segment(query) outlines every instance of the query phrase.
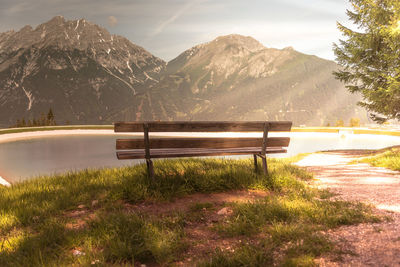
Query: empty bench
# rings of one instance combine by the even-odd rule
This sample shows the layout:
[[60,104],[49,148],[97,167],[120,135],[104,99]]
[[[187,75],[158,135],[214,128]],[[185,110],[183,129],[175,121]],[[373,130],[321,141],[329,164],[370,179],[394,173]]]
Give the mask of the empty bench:
[[[257,172],[257,157],[261,157],[264,173],[268,174],[266,154],[277,153],[285,153],[290,141],[290,137],[268,137],[268,133],[272,131],[286,132],[291,130],[292,122],[280,121],[232,122],[218,122],[214,121],[194,122],[164,122],[156,121],[154,122],[118,122],[114,124],[114,131],[119,133],[124,132],[143,132],[143,138],[129,139],[117,139],[116,143],[117,155],[117,159],[145,159],[147,164],[148,171],[148,175],[153,178],[154,177],[153,158],[199,157],[204,156],[245,155],[253,155],[255,169]],[[165,133],[173,132],[262,132],[264,137],[174,137],[170,138],[150,137],[149,132]]]

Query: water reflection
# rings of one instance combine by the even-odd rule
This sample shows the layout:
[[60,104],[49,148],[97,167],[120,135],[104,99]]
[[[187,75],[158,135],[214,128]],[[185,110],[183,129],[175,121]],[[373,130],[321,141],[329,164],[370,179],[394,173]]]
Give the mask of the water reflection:
[[[126,138],[126,135],[107,134],[109,135],[75,135],[51,136],[0,143],[0,176],[12,182],[27,179],[30,177],[42,174],[50,174],[63,172],[71,170],[78,170],[89,168],[109,167],[122,166],[139,162],[138,160],[120,161],[116,159],[115,152],[115,142],[116,138]],[[287,154],[279,155],[273,155],[278,157],[287,156],[291,156],[300,153],[337,149],[377,149],[395,145],[400,145],[400,137],[377,135],[356,135],[349,133],[336,134],[332,133],[287,133],[291,138],[291,142]],[[261,136],[261,133],[229,133],[228,136]],[[226,134],[198,134],[197,132],[196,136],[226,136]],[[194,136],[189,133],[183,133],[179,136]],[[270,136],[282,136],[282,134],[276,133],[271,133]]]

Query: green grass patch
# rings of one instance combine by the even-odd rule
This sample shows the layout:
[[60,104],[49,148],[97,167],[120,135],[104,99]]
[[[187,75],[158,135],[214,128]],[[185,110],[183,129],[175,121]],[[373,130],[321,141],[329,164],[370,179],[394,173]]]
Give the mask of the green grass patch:
[[[328,200],[330,196],[326,191],[312,190],[299,180],[284,179],[279,176],[274,176],[272,184],[284,185],[277,190],[285,194],[271,194],[261,200],[250,203],[232,203],[233,214],[218,224],[214,228],[218,233],[229,238],[243,236],[261,241],[255,244],[242,246],[234,253],[228,251],[216,253],[211,259],[201,263],[205,266],[263,266],[265,258],[261,255],[280,255],[272,259],[268,259],[268,265],[283,266],[315,266],[314,259],[324,253],[335,251],[335,247],[322,232],[341,226],[368,222],[373,223],[381,221],[381,218],[373,215],[371,206],[359,203],[335,200]],[[251,261],[251,265],[242,264]]]
[[313,133],[311,132],[320,133],[339,133],[339,131],[349,131],[354,133],[352,134],[364,134],[383,135],[396,136],[400,136],[400,134],[398,131],[392,130],[379,129],[369,128],[347,127],[292,127],[291,131],[294,132],[308,132]]
[[[206,266],[263,266],[277,263],[295,266],[307,265],[317,256],[332,249],[332,244],[321,235],[319,231],[345,224],[375,221],[367,206],[347,202],[329,201],[329,193],[310,188],[303,182],[312,179],[312,175],[302,169],[287,163],[293,160],[269,159],[269,176],[254,172],[252,159],[235,160],[227,159],[185,159],[155,161],[155,180],[148,179],[145,164],[129,167],[75,172],[54,176],[40,177],[13,185],[9,188],[0,187],[0,266],[69,266],[73,265],[124,266],[136,266],[142,263],[153,265],[169,265],[184,259],[189,244],[185,231],[186,225],[208,223],[207,216],[216,213],[220,206],[210,202],[189,203],[187,212],[174,211],[158,215],[135,209],[144,202],[165,204],[174,199],[196,193],[209,193],[243,189],[256,189],[270,192],[267,198],[251,203],[224,203],[234,211],[225,221],[217,222],[209,228],[222,238],[246,236],[251,239],[261,235],[259,242],[238,246],[234,252],[218,251],[212,254],[209,260],[197,263]],[[283,248],[283,258],[278,260],[272,256]]]
[[33,127],[14,128],[4,129],[0,129],[0,135],[3,134],[19,133],[24,132],[46,131],[53,130],[78,130],[76,129],[84,130],[95,130],[108,129],[113,130],[115,126],[111,125],[73,125],[69,126],[53,126]]
[[[147,262],[163,264],[170,262],[179,258],[185,247],[185,243],[181,241],[184,235],[183,228],[183,222],[178,216],[162,218],[162,220],[134,213],[128,213],[116,210],[112,212],[101,212],[96,219],[89,222],[87,227],[76,230],[66,229],[64,220],[60,218],[52,218],[36,227],[33,233],[21,233],[6,237],[0,253],[0,266],[69,266],[75,264],[87,266],[97,262],[104,266],[109,264],[126,265],[132,265],[136,262],[147,263]],[[74,255],[74,251],[79,251],[79,255]]]
[[88,258],[88,262],[94,258],[101,258],[103,262],[122,263],[147,262],[168,263],[177,259],[186,246],[182,241],[184,234],[183,228],[184,222],[180,216],[171,216],[160,219],[148,218],[135,214],[127,214],[123,212],[116,212],[111,214],[104,214],[98,219],[92,222],[89,229],[86,233],[89,238],[82,244],[88,252],[96,254],[96,250],[98,255],[94,255]]
[[[344,253],[335,249],[335,245],[324,235],[323,231],[345,225],[355,224],[363,222],[378,222],[382,219],[372,215],[371,207],[358,203],[339,201],[323,201],[307,196],[296,198],[292,196],[271,196],[255,203],[233,204],[233,214],[223,222],[216,226],[215,230],[226,237],[248,236],[260,241],[255,244],[239,246],[235,252],[225,251],[218,251],[211,259],[201,262],[202,266],[301,266],[316,266],[315,259],[324,253]],[[276,255],[272,259],[271,255]]]
[[210,260],[199,263],[198,266],[203,267],[235,267],[252,266],[256,267],[273,266],[273,255],[270,248],[261,244],[258,246],[246,245],[241,247],[233,253],[228,253],[221,250],[216,251],[213,256]]
[[280,223],[293,223],[305,225],[313,225],[318,229],[324,229],[333,228],[344,225],[356,224],[362,222],[377,222],[380,220],[375,216],[371,215],[371,207],[360,203],[354,203],[343,201],[327,201],[310,198],[309,196],[292,198],[292,196],[269,196],[263,200],[252,203],[233,204],[234,213],[230,221],[221,224],[217,227],[220,232],[228,236],[247,235],[256,234],[269,229],[269,227]]
[[214,205],[213,204],[208,202],[203,202],[205,203],[196,203],[190,206],[190,211],[193,212],[197,212],[213,208]]
[[356,161],[370,164],[373,166],[379,167],[383,167],[397,171],[400,171],[400,150],[398,149],[391,149],[391,150],[369,157]]

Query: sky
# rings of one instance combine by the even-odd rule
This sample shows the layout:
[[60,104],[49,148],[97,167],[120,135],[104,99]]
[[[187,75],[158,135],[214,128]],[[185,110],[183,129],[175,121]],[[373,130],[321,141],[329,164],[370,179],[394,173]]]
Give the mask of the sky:
[[333,60],[332,44],[338,41],[341,36],[336,26],[337,21],[350,26],[345,13],[349,5],[347,0],[197,0],[0,0],[0,33],[11,29],[18,30],[26,25],[36,26],[49,20],[56,15],[63,15],[68,21],[82,18],[105,27],[110,33],[124,36],[134,43],[143,47],[153,54],[167,61],[171,60],[184,51],[198,44],[208,42],[221,35],[238,34],[254,37],[266,47],[283,48],[290,46],[301,52]]

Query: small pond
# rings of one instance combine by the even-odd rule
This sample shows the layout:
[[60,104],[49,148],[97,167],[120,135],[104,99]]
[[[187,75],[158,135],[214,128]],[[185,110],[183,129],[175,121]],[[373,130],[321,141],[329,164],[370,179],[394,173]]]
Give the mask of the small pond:
[[[117,160],[115,154],[115,140],[118,138],[126,138],[126,135],[123,136],[111,133],[104,135],[89,134],[77,135],[45,136],[19,140],[9,141],[0,143],[0,176],[12,183],[40,175],[59,173],[67,171],[81,170],[87,168],[115,167],[133,164],[142,161],[124,160]],[[290,133],[291,141],[287,154],[272,155],[276,157],[292,156],[299,153],[312,152],[324,150],[347,149],[377,149],[396,145],[400,145],[400,137],[380,135],[357,135],[349,133]],[[232,134],[228,136],[236,136],[239,134]],[[247,135],[254,136],[252,133]]]

